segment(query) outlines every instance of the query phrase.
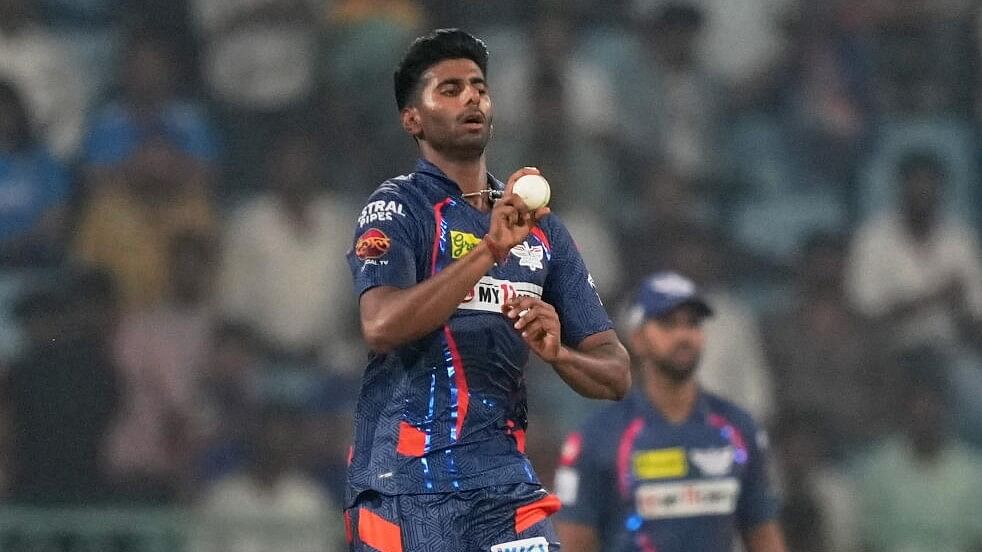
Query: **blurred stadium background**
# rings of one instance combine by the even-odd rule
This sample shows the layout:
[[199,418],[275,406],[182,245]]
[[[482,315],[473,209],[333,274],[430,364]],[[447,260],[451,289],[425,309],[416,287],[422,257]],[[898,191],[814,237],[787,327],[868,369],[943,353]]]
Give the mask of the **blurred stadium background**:
[[[768,426],[792,551],[982,551],[982,192],[980,166],[982,9],[971,0],[0,0],[0,549],[7,551],[342,551],[341,494],[352,405],[365,352],[358,339],[349,275],[343,261],[360,203],[382,179],[410,170],[416,150],[398,126],[390,73],[412,37],[437,26],[459,26],[485,39],[493,53],[489,74],[497,114],[489,167],[500,178],[522,165],[538,165],[553,184],[553,210],[569,224],[612,313],[642,274],[667,266],[687,273],[707,288],[716,310],[701,374],[705,384],[749,408]],[[578,399],[543,365],[530,366],[530,453],[545,481],[550,481],[562,436],[599,404]]]

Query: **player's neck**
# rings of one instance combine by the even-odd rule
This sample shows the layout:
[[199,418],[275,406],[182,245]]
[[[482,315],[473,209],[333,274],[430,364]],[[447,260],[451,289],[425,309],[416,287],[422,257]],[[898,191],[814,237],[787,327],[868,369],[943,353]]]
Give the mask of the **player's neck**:
[[663,416],[672,423],[678,424],[688,419],[694,409],[698,396],[698,385],[694,377],[689,377],[683,380],[677,380],[660,373],[656,370],[650,370],[646,379],[645,390],[647,396],[652,403]]
[[475,158],[457,158],[445,155],[428,147],[428,151],[424,149],[424,157],[443,171],[445,175],[455,182],[464,194],[476,192],[487,188],[488,182],[486,160],[483,154]]

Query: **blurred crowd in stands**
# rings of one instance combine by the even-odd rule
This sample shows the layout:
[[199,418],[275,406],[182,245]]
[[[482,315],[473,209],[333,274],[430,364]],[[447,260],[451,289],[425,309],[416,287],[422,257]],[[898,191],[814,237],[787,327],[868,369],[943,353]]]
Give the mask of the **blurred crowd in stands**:
[[[553,211],[569,225],[612,315],[641,276],[663,267],[684,272],[706,288],[717,315],[708,322],[708,347],[700,372],[703,383],[747,408],[769,428],[790,548],[800,552],[978,552],[982,543],[982,140],[982,6],[969,0],[0,0],[0,504],[45,507],[136,506],[173,507],[224,517],[284,519],[321,528],[312,540],[257,531],[201,550],[341,550],[340,506],[351,414],[365,357],[345,257],[360,204],[383,179],[411,170],[416,148],[398,124],[390,79],[394,66],[413,37],[438,26],[462,27],[487,41],[496,120],[488,166],[501,179],[525,164],[539,167],[553,185]],[[543,364],[528,370],[530,405],[529,451],[544,480],[550,482],[562,435],[600,404],[578,398]]]

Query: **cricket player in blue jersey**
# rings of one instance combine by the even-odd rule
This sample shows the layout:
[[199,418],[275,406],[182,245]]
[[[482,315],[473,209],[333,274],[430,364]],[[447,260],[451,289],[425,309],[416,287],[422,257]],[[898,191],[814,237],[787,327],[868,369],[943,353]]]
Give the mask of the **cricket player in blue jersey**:
[[539,173],[535,168],[519,169],[503,184],[488,173],[485,157],[493,116],[490,89],[486,76],[488,53],[483,42],[462,31],[444,28],[419,38],[412,44],[395,72],[395,90],[402,126],[417,142],[421,158],[412,173],[388,180],[375,190],[359,215],[348,260],[359,299],[362,332],[371,352],[356,410],[354,440],[348,474],[349,490],[345,513],[351,551],[410,552],[523,552],[559,550],[558,540],[548,517],[559,508],[559,500],[543,489],[524,452],[527,407],[524,371],[530,351],[548,363],[567,384],[585,397],[620,400],[630,388],[630,361],[594,288],[588,271],[563,223],[545,207],[532,211],[511,190],[519,176]]
[[565,552],[728,552],[733,550],[735,534],[740,536],[747,552],[785,552],[784,540],[777,519],[777,504],[767,480],[766,438],[747,413],[731,403],[701,389],[694,376],[704,344],[702,321],[713,313],[691,280],[673,272],[655,274],[643,282],[626,317],[625,329],[632,355],[640,365],[643,382],[628,398],[597,413],[565,441],[557,471],[555,489],[564,507],[557,517],[557,527]]

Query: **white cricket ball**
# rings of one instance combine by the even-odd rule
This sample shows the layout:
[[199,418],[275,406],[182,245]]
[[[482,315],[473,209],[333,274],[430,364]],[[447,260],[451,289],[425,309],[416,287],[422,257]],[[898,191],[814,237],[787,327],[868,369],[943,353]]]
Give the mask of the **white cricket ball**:
[[526,205],[531,210],[535,210],[547,205],[551,197],[551,190],[548,181],[542,176],[533,174],[529,174],[521,177],[516,181],[513,188],[513,192],[521,197]]

